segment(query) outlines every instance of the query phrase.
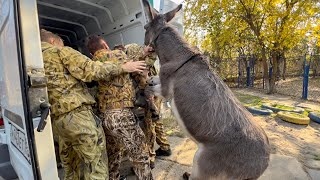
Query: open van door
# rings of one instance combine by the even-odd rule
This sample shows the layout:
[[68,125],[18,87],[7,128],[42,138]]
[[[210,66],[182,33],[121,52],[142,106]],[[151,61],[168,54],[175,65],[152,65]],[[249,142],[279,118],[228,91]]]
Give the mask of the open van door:
[[[0,0],[0,97],[5,129],[4,133],[0,134],[0,145],[6,145],[8,153],[10,156],[10,162],[20,180],[43,179],[58,179],[57,167],[56,162],[51,124],[49,113],[49,105],[47,95],[46,80],[44,72],[40,42],[38,17],[36,0]],[[0,180],[1,178],[1,165],[0,167]]]

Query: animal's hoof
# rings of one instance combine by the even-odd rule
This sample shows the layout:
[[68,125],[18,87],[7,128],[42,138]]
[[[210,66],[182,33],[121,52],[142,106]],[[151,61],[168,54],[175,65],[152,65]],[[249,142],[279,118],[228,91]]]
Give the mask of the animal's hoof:
[[185,180],[189,180],[189,178],[191,174],[187,172],[186,171],[183,175],[183,179]]

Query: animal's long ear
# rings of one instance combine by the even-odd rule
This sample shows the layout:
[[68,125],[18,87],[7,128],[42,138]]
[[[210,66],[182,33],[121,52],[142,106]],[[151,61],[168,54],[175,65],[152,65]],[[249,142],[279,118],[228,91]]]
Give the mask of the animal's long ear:
[[143,3],[144,9],[146,13],[146,15],[150,23],[154,18],[155,18],[157,14],[153,9],[150,4],[148,0],[143,0]]
[[173,19],[177,12],[181,10],[182,6],[182,4],[179,5],[174,9],[173,10],[168,12],[165,14],[164,15],[167,22],[171,21]]

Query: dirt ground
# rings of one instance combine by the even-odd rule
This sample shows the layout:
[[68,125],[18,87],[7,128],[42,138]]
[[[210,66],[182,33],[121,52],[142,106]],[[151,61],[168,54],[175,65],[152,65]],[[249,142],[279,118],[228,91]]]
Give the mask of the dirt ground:
[[[306,168],[311,169],[315,169],[320,170],[320,124],[311,121],[311,122],[308,126],[304,125],[298,125],[286,122],[278,118],[274,115],[270,116],[255,116],[255,120],[261,125],[268,135],[269,139],[272,149],[272,154],[278,154],[290,156],[297,158]],[[283,104],[288,105],[305,106],[310,108],[314,110],[320,110],[320,104],[308,101],[305,101],[287,96],[279,95],[265,95],[256,90],[244,89],[235,89],[234,92],[244,94],[249,94],[261,97],[266,100],[273,102],[280,102]],[[170,114],[170,110],[166,109],[164,112],[164,122],[167,134],[170,136],[186,137],[180,130],[177,124],[174,119]],[[320,82],[319,85],[320,88]]]
[[297,125],[285,122],[278,118],[270,117],[256,117],[256,121],[263,127],[267,134],[269,138],[271,145],[273,154],[280,154],[294,157],[298,159],[305,166],[312,169],[320,169],[320,125],[316,123],[312,122],[307,126]]
[[[303,79],[302,77],[298,77],[296,78],[289,78],[285,80],[281,80],[277,82],[276,83],[276,89],[278,94],[291,96],[293,97],[297,97],[301,98],[302,96]],[[320,77],[313,78],[311,77],[309,78],[308,89],[308,99],[312,101],[320,102]],[[256,84],[255,85],[256,88],[261,90],[262,86],[262,82],[260,82]]]

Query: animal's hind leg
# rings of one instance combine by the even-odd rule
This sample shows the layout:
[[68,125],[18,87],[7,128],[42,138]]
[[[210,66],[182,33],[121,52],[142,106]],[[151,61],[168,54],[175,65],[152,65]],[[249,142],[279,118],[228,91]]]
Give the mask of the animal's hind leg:
[[190,180],[190,178],[191,174],[187,172],[186,171],[183,175],[183,179],[186,180]]
[[203,148],[202,144],[199,144],[198,146],[198,150],[196,152],[194,156],[192,170],[191,174],[187,172],[186,171],[183,175],[183,179],[186,180],[200,180],[204,178],[201,178],[202,175],[203,174],[199,168],[199,157],[201,157],[201,153],[203,153]]

